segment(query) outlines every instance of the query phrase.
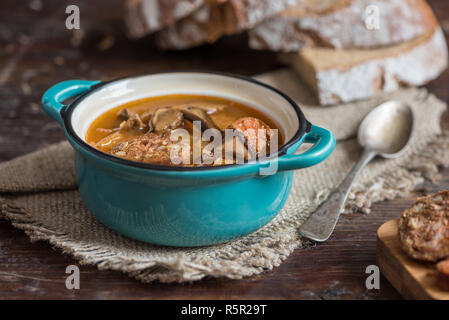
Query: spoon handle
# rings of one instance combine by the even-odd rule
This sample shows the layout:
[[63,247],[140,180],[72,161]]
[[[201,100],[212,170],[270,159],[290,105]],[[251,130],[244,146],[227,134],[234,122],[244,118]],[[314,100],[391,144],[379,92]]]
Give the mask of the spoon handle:
[[357,164],[353,167],[346,177],[337,188],[337,189],[333,191],[326,201],[320,205],[317,209],[299,229],[300,234],[315,241],[322,242],[327,240],[332,233],[336,225],[351,187],[354,181],[366,165],[375,157],[376,153],[372,151],[365,150]]

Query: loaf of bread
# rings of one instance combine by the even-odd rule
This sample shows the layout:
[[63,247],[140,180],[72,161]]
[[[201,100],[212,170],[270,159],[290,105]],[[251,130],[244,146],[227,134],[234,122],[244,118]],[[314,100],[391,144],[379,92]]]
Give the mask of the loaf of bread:
[[432,11],[425,0],[303,0],[296,6],[283,11],[278,15],[261,23],[250,31],[250,46],[255,49],[266,49],[275,51],[292,52],[309,46],[330,47],[339,49],[348,48],[376,48],[411,40],[426,34],[434,27],[436,20]]
[[130,34],[137,38],[156,31],[156,44],[163,49],[184,49],[216,41],[219,37],[249,30],[251,47],[289,53],[279,54],[282,60],[293,67],[315,93],[320,104],[327,105],[369,98],[381,93],[388,93],[402,86],[422,85],[435,78],[448,66],[448,56],[445,38],[431,9],[425,0],[127,0],[127,25]]
[[437,25],[433,32],[413,40],[396,45],[371,50],[356,49],[338,50],[327,48],[306,48],[297,53],[286,53],[280,54],[280,59],[293,67],[316,94],[320,104],[325,105],[346,102],[368,98],[379,94],[393,91],[402,86],[420,86],[436,78],[448,65],[448,55],[446,42],[441,28]]
[[157,33],[156,40],[159,47],[165,49],[184,49],[196,46],[206,42],[212,43],[220,37],[220,36],[234,34],[251,28],[262,21],[279,13],[287,8],[294,6],[302,0],[226,0],[222,1],[207,1],[197,10],[188,16],[170,25]]

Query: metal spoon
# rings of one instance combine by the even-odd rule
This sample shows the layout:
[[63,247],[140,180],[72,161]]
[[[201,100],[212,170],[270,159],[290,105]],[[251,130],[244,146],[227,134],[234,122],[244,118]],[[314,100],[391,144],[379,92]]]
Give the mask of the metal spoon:
[[306,222],[301,227],[299,231],[301,235],[318,242],[326,241],[332,233],[336,225],[344,206],[345,201],[353,183],[361,171],[375,156],[379,155],[385,158],[395,158],[401,155],[406,148],[412,135],[413,127],[413,113],[409,106],[397,101],[390,101],[380,105],[374,109],[365,117],[360,126],[358,132],[358,141],[361,146],[364,147],[364,151],[359,161],[352,169],[343,181],[324,203],[322,203]]

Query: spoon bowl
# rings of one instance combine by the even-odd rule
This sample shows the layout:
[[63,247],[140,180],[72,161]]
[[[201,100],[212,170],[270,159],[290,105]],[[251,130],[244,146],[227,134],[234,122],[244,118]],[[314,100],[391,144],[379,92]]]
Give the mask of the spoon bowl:
[[365,117],[360,126],[358,132],[358,143],[368,151],[372,151],[385,158],[395,158],[401,155],[405,150],[411,138],[413,129],[413,114],[411,108],[406,104],[396,101],[389,101],[380,105],[374,109]]

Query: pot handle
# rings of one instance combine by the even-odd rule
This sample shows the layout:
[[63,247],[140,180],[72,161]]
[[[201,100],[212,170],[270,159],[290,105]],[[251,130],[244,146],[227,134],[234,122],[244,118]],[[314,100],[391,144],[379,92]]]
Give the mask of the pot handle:
[[95,85],[101,81],[75,80],[69,80],[67,81],[59,82],[47,90],[44,94],[42,98],[42,106],[45,112],[58,122],[62,127],[63,125],[62,113],[65,107],[65,105],[61,103],[65,100],[87,92]]
[[303,142],[315,144],[304,153],[297,155],[293,154],[301,144],[301,142],[287,151],[287,155],[282,156],[278,158],[278,166],[279,170],[290,170],[303,168],[312,166],[319,163],[327,158],[331,154],[335,147],[336,143],[335,137],[330,131],[317,126],[312,125],[310,131],[306,133]]

